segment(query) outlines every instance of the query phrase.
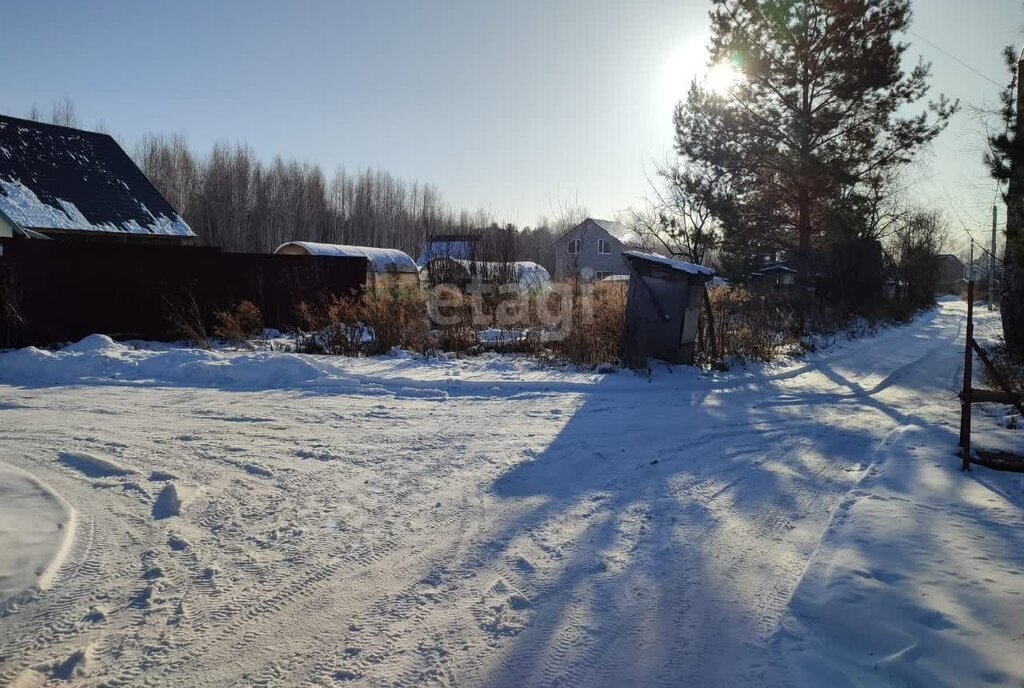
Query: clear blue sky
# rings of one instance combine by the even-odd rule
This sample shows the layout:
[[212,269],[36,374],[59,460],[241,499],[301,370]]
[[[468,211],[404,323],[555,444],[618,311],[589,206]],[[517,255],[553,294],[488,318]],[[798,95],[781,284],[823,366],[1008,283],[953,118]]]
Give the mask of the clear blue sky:
[[[180,132],[203,151],[215,140],[245,141],[266,158],[278,153],[321,163],[326,169],[374,167],[436,184],[451,204],[486,208],[512,221],[532,225],[539,214],[553,215],[560,204],[580,202],[596,216],[610,216],[634,203],[646,192],[644,172],[671,150],[671,109],[699,65],[699,49],[707,31],[705,0],[522,0],[514,2],[298,1],[53,2],[35,0],[5,4],[0,59],[4,66],[0,110],[18,116],[36,102],[46,113],[54,99],[73,98],[84,127],[100,122],[129,145],[146,132]],[[999,53],[1004,43],[1021,43],[1024,11],[1020,0],[916,0],[914,31],[1000,83],[1005,80]],[[972,230],[985,228],[994,190],[979,162],[983,130],[968,106],[919,168],[918,197],[957,213]],[[996,87],[913,35],[911,52],[933,62],[934,88],[975,107],[994,103]]]

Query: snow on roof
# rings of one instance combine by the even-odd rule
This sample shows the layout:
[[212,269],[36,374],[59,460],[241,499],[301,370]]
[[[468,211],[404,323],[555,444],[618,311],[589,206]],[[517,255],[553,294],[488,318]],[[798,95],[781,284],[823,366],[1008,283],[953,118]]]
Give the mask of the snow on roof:
[[641,244],[640,238],[636,233],[617,221],[589,218],[588,219],[599,226],[620,242],[624,244]]
[[319,243],[303,241],[293,241],[284,243],[276,249],[275,253],[281,253],[285,247],[296,246],[303,248],[311,255],[324,256],[362,257],[367,259],[375,272],[380,273],[389,272],[418,273],[418,269],[412,258],[401,250],[395,249]]
[[188,225],[110,136],[96,133],[13,118],[0,115],[0,212],[21,229],[86,231],[195,237]]
[[795,273],[798,271],[796,270],[784,265],[778,264],[760,268],[759,272],[762,273],[770,271],[777,271],[784,272]]
[[669,258],[655,254],[639,251],[631,250],[624,253],[627,256],[660,264],[675,270],[685,272],[689,274],[696,275],[715,276],[715,271],[708,267],[675,259]]

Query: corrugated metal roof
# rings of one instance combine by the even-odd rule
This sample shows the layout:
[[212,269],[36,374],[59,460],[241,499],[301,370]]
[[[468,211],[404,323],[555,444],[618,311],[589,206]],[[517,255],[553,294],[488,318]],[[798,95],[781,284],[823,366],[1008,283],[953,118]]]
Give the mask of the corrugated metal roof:
[[109,135],[8,117],[0,115],[0,212],[23,229],[88,231],[195,237],[189,226]]

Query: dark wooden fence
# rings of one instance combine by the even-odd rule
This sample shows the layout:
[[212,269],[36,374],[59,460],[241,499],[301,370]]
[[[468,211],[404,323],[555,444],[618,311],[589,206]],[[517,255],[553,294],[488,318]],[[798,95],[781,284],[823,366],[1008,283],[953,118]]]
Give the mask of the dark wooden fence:
[[197,315],[208,329],[214,324],[214,313],[248,299],[260,306],[266,326],[284,329],[297,325],[296,312],[299,303],[314,301],[329,294],[344,295],[360,291],[365,283],[367,267],[365,258],[226,253],[211,247],[117,245],[58,241],[6,239],[0,241],[0,346],[42,345],[75,340],[95,332],[124,337],[167,339],[177,336],[173,313],[185,311]]

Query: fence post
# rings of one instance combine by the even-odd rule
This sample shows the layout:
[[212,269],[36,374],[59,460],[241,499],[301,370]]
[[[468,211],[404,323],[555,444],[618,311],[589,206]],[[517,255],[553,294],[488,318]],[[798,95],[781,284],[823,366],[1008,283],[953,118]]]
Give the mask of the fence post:
[[968,282],[967,309],[967,320],[964,362],[963,387],[961,394],[962,408],[960,442],[962,457],[962,471],[970,471],[971,406],[972,405],[971,392],[972,383],[973,321],[974,280]]

